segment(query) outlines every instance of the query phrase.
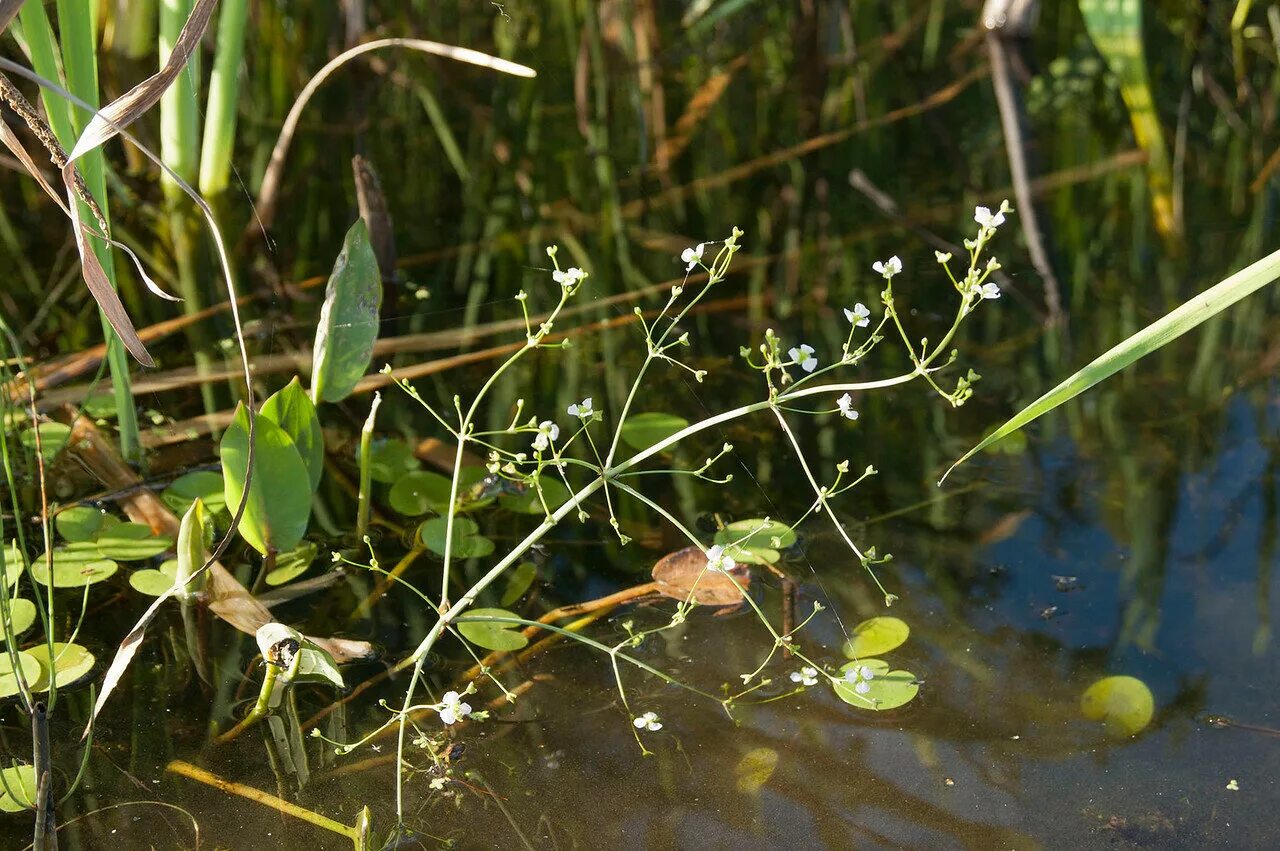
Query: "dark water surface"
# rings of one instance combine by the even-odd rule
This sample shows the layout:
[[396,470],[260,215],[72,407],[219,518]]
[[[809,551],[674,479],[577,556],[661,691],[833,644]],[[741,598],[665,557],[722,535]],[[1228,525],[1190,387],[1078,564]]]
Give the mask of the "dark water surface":
[[[1045,2],[1020,89],[1038,213],[1067,321],[1046,329],[1046,291],[1017,214],[994,243],[1011,285],[961,330],[959,363],[984,375],[970,404],[955,410],[920,382],[858,399],[862,419],[796,418],[798,435],[815,467],[876,465],[879,475],[834,504],[853,539],[896,557],[878,573],[913,633],[891,659],[925,681],[913,703],[885,714],[855,710],[821,687],[776,700],[795,664],[775,658],[765,672],[774,681],[733,712],[633,671],[624,672],[629,702],[663,718],[643,757],[604,655],[566,643],[502,677],[509,687],[534,680],[517,704],[458,734],[467,750],[445,797],[419,772],[405,782],[405,816],[425,848],[1261,848],[1280,838],[1280,666],[1274,629],[1280,518],[1274,294],[1265,290],[935,485],[949,464],[997,424],[1101,352],[1186,298],[1275,248],[1276,182],[1249,187],[1275,145],[1276,56],[1265,12],[1253,15],[1241,66],[1232,57],[1226,10],[1144,3],[1149,78],[1169,152],[1181,233],[1160,233],[1153,204],[1162,185],[1135,141],[1118,82],[1087,39],[1075,3]],[[249,288],[268,294],[249,309],[257,358],[307,349],[318,309],[318,290],[269,285],[326,274],[355,209],[346,160],[360,150],[379,170],[396,225],[403,279],[387,290],[383,339],[512,318],[515,291],[551,292],[543,246],[552,243],[591,273],[582,322],[626,318],[632,304],[603,299],[680,277],[679,250],[743,227],[745,248],[714,309],[690,321],[692,365],[712,371],[705,385],[660,369],[638,406],[697,418],[762,397],[736,353],[770,327],[831,357],[846,332],[841,308],[862,300],[880,312],[872,261],[899,253],[908,271],[896,288],[916,335],[940,336],[953,311],[925,229],[955,243],[972,232],[972,207],[1012,197],[1004,138],[975,3],[565,3],[371,5],[372,28],[492,50],[538,68],[537,80],[516,82],[404,56],[329,84],[302,132],[271,248],[243,258]],[[59,809],[70,848],[196,847],[233,848],[345,848],[348,840],[163,771],[177,758],[350,824],[367,803],[379,843],[395,821],[392,765],[329,777],[334,768],[390,755],[394,739],[335,761],[311,741],[312,784],[298,794],[273,763],[265,729],[213,747],[207,733],[243,713],[260,680],[249,640],[217,627],[222,692],[202,691],[183,662],[177,616],[156,629],[100,725],[81,788]],[[688,523],[801,514],[813,496],[772,421],[761,414],[701,439],[677,460],[694,464],[730,439],[731,485],[653,483],[649,493]],[[289,99],[343,37],[337,11],[260,9],[252,31],[237,156],[253,189]],[[619,549],[596,504],[589,524],[568,523],[547,539],[528,615],[637,584],[681,538],[632,504],[622,510],[635,544]],[[797,636],[807,654],[838,667],[848,630],[885,609],[882,597],[826,519],[810,518],[779,566],[797,582],[797,611],[827,608]],[[504,424],[516,396],[547,412],[592,395],[605,412],[618,411],[642,347],[634,325],[587,333],[502,382],[491,410]],[[771,641],[751,611],[715,615],[702,609],[633,652],[648,663],[714,693],[758,665]],[[345,583],[276,612],[310,631],[374,639],[392,661],[412,650],[435,616],[411,595],[391,594],[370,619],[346,625],[361,589]],[[1155,695],[1155,719],[1138,736],[1115,737],[1080,715],[1080,696],[1092,682],[1116,673],[1141,678]],[[9,178],[0,191],[33,268],[49,273],[63,238],[55,217]],[[146,603],[123,584],[95,590],[82,638],[103,661]],[[97,342],[86,304],[55,307],[36,347],[46,357]],[[55,765],[72,777],[89,694],[67,692],[55,721]],[[585,632],[605,644],[669,619],[672,601],[620,608]],[[405,687],[401,677],[354,702],[345,720],[352,739],[380,724]],[[359,397],[321,411],[341,470],[368,403]],[[204,402],[192,386],[139,393],[139,406],[187,426]],[[387,435],[440,438],[425,415],[392,390],[378,424]],[[416,381],[431,399],[476,392],[485,362]],[[212,443],[202,436],[156,452],[156,473],[214,461]],[[387,356],[397,367],[511,341],[507,334]],[[901,373],[906,359],[888,344],[850,374],[862,379]],[[849,183],[855,168],[898,204],[910,226],[887,216]],[[424,89],[453,129],[465,180],[424,113]],[[470,661],[447,642],[428,670],[443,689]],[[769,618],[781,617],[780,581],[757,570],[753,593]],[[158,343],[162,370],[187,366],[198,337]],[[503,551],[530,527],[497,514],[482,522]],[[3,727],[7,755],[21,758],[29,740],[12,708]],[[231,234],[249,218],[248,198],[232,193],[221,213]],[[1,816],[5,848],[29,842],[27,816]],[[777,768],[755,789],[742,766],[770,753]],[[380,531],[375,545],[384,567],[404,552],[395,533]],[[94,492],[75,468],[57,468],[68,498]],[[303,718],[330,702],[333,694],[317,688],[297,695]],[[145,235],[161,226],[124,200],[121,214]],[[322,490],[338,526],[348,523],[350,499]],[[434,590],[439,564],[425,559],[408,578]],[[120,166],[128,187],[153,198],[153,182]],[[218,317],[200,327],[206,344],[230,333]],[[283,385],[291,366],[261,375],[266,393]],[[349,684],[378,673],[382,662],[347,669]],[[213,385],[218,408],[233,403],[224,381]],[[205,300],[220,300],[210,266]],[[671,167],[654,166],[665,139]],[[493,561],[467,565],[473,579]]]

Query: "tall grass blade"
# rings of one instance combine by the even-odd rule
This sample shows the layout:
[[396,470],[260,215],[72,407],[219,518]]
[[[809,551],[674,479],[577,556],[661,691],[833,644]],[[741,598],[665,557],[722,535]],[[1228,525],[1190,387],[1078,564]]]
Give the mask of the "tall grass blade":
[[200,154],[199,189],[202,194],[212,197],[221,194],[228,186],[237,115],[236,111],[239,93],[238,78],[244,52],[245,30],[248,8],[248,0],[224,0],[218,22],[216,53],[210,79],[202,145]]
[[1134,362],[1158,349],[1280,277],[1280,250],[1247,267],[1193,298],[1109,350],[1032,403],[985,438],[953,464],[939,482],[940,486],[955,468],[976,454],[1048,412],[1058,407]]

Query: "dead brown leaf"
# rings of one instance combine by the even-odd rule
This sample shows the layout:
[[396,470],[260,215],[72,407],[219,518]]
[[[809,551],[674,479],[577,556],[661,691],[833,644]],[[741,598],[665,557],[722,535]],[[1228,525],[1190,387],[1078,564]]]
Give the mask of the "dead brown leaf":
[[689,599],[701,605],[716,606],[739,605],[743,599],[743,590],[750,585],[750,573],[745,565],[737,565],[729,574],[709,568],[706,554],[700,547],[691,546],[665,555],[655,565],[651,573],[658,592],[665,596],[682,601]]

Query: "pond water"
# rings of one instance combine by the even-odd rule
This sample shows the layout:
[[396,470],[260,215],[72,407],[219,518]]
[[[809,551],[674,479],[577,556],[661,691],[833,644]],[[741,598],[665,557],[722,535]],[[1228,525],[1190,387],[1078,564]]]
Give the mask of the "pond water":
[[[923,681],[915,701],[882,713],[851,708],[824,685],[791,694],[796,662],[773,656],[763,686],[732,709],[625,668],[627,711],[605,654],[567,641],[499,676],[521,699],[457,733],[452,780],[437,790],[427,758],[409,753],[403,848],[1257,848],[1280,837],[1280,666],[1274,629],[1280,522],[1274,295],[1267,289],[960,468],[939,488],[945,469],[993,428],[1087,361],[1177,304],[1275,248],[1276,181],[1252,185],[1273,149],[1277,55],[1264,14],[1234,56],[1224,11],[1145,3],[1146,72],[1168,160],[1138,146],[1124,103],[1134,79],[1098,58],[1074,3],[1044,2],[1039,27],[1014,64],[1037,219],[1064,319],[1057,321],[1019,209],[994,243],[1009,280],[956,337],[960,367],[983,375],[967,405],[955,409],[919,381],[858,397],[859,420],[796,416],[797,439],[816,468],[876,466],[878,474],[831,504],[852,539],[895,557],[875,574],[897,598],[891,609],[828,518],[809,517],[777,566],[795,585],[756,567],[752,598],[778,628],[788,598],[800,616],[824,607],[795,637],[806,655],[835,669],[856,623],[889,613],[910,625],[909,641],[885,656]],[[743,251],[704,311],[689,320],[691,365],[711,372],[703,384],[678,369],[657,369],[636,407],[696,419],[762,398],[761,381],[737,357],[770,327],[831,357],[848,329],[840,309],[861,300],[880,313],[875,260],[900,254],[907,272],[894,289],[916,336],[941,336],[952,317],[954,292],[932,261],[937,242],[971,235],[973,207],[1014,197],[990,54],[973,4],[564,3],[543,10],[512,3],[370,9],[371,29],[484,48],[537,68],[535,81],[503,79],[392,54],[328,83],[302,127],[272,238],[236,256],[257,299],[245,308],[263,396],[306,365],[324,278],[356,212],[347,158],[358,151],[380,172],[402,265],[385,297],[379,357],[400,369],[469,352],[413,380],[428,399],[471,398],[497,361],[484,349],[520,340],[521,324],[496,335],[484,324],[519,316],[514,293],[552,291],[542,246],[553,243],[590,273],[580,313],[556,327],[599,322],[501,380],[488,412],[504,425],[517,397],[546,413],[591,395],[609,422],[644,352],[630,307],[652,307],[681,276],[680,249],[743,228]],[[161,618],[98,725],[79,787],[58,809],[64,847],[346,848],[350,840],[164,769],[177,759],[350,825],[367,804],[378,848],[396,821],[394,739],[379,739],[342,758],[307,740],[310,782],[299,791],[262,724],[224,745],[212,742],[249,709],[261,678],[252,641],[221,624],[206,624],[218,674],[203,688],[187,663],[177,610]],[[645,493],[709,538],[720,521],[803,515],[814,495],[772,419],[761,413],[703,435],[669,459],[693,467],[728,440],[730,485],[651,478]],[[217,461],[201,412],[230,410],[241,388],[217,376],[200,390],[193,372],[233,368],[225,313],[154,343],[158,373],[137,372],[139,410],[156,414],[147,473],[156,482]],[[568,520],[540,543],[534,588],[512,606],[528,617],[647,582],[655,560],[688,542],[636,502],[618,508],[632,544],[619,547],[598,496],[585,523]],[[291,97],[343,39],[338,11],[260,8],[251,32],[236,156],[254,190]],[[760,665],[773,643],[753,611],[701,609],[628,653],[714,695]],[[274,610],[304,631],[373,640],[381,658],[343,668],[351,686],[409,654],[436,618],[412,593],[393,589],[366,618],[350,617],[372,582],[360,574]],[[1154,718],[1135,735],[1118,735],[1081,715],[1082,694],[1113,674],[1139,678],[1154,696]],[[6,179],[0,190],[30,269],[53,276],[66,236],[28,187]],[[147,602],[119,578],[93,587],[79,639],[99,657],[98,673]],[[77,295],[32,329],[33,352],[49,360],[97,342],[90,301]],[[58,782],[75,777],[92,696],[86,688],[62,691],[52,725]],[[122,219],[171,266],[152,180],[122,163]],[[350,480],[367,394],[321,409],[334,472]],[[614,608],[583,632],[608,646],[669,621],[675,602],[663,599]],[[313,534],[322,552],[352,548],[353,499],[336,479],[322,487]],[[352,740],[381,725],[408,683],[402,673],[363,693],[337,715]],[[418,441],[447,436],[393,387],[379,415],[379,437]],[[69,458],[51,465],[57,500],[101,497],[101,489]],[[442,642],[426,669],[438,694],[471,664],[456,642]],[[502,553],[533,527],[530,519],[498,511],[477,519]],[[889,342],[853,371],[856,381],[899,374],[907,361]],[[2,729],[6,758],[30,759],[25,717],[9,706]],[[375,524],[372,544],[383,567],[405,554],[405,535]],[[218,214],[232,235],[251,217],[247,193],[230,192]],[[333,690],[310,685],[295,696],[303,720],[332,703]],[[0,815],[5,848],[31,841],[28,815]],[[83,401],[92,371],[48,392],[47,401]],[[212,260],[200,254],[201,302],[221,301]],[[422,557],[405,577],[435,590],[440,561]],[[663,726],[637,742],[631,715],[654,710]],[[126,298],[142,324],[169,316],[158,303]],[[237,548],[227,563],[251,582],[258,558]],[[118,91],[138,70],[124,61],[103,70]],[[463,567],[472,581],[494,563],[481,557]],[[40,301],[15,291],[14,304],[34,313]],[[476,708],[500,695],[482,684]]]

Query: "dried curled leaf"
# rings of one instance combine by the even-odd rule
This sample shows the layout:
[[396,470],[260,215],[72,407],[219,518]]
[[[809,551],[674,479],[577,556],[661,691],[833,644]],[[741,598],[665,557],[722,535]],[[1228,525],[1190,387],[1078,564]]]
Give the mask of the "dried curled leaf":
[[742,602],[743,593],[750,583],[749,569],[744,565],[736,565],[728,574],[709,567],[706,553],[699,547],[691,546],[668,554],[657,562],[651,573],[660,594],[681,601],[689,599],[701,605],[718,606],[738,605]]

